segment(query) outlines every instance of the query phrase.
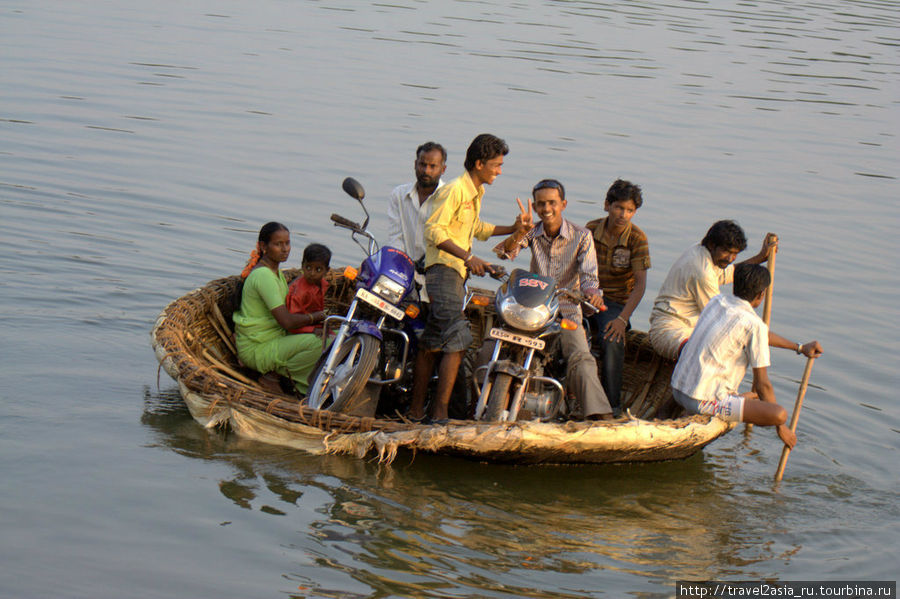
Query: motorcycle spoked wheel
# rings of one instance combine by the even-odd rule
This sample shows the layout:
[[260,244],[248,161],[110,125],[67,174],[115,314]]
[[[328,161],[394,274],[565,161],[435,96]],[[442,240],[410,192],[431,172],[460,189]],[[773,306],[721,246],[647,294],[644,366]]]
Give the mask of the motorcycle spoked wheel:
[[510,396],[510,389],[513,378],[510,374],[502,373],[496,373],[491,387],[487,405],[483,416],[483,420],[491,422],[500,421],[507,406]]
[[377,339],[369,335],[359,334],[346,339],[339,350],[335,362],[334,375],[329,378],[324,371],[324,361],[317,366],[308,394],[307,405],[312,408],[338,412],[344,411],[363,390],[377,363],[380,344]]

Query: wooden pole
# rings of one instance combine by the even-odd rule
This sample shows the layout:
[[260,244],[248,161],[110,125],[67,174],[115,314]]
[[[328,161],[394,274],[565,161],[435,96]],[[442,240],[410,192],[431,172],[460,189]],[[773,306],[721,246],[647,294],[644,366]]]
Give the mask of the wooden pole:
[[[809,356],[800,385],[797,398],[795,404],[791,418],[790,425],[792,432],[796,433],[796,430],[803,401],[808,385],[812,367],[815,358]],[[792,449],[786,445],[783,449],[778,467],[774,478],[775,482],[781,481],[785,468],[788,457]]]
[[[775,247],[773,246],[768,248],[767,261],[767,267],[770,277],[770,283],[767,289],[764,301],[763,314],[762,318],[766,325],[769,326],[771,319],[771,311],[774,281],[774,274],[776,255]],[[777,236],[773,235],[773,236],[777,241]]]
[[[764,301],[762,318],[767,327],[770,325],[771,317],[771,310],[774,282],[775,258],[776,254],[774,246],[768,248],[767,257],[767,267],[770,277],[770,283],[766,290]],[[754,428],[752,422],[745,424],[745,432],[750,431]],[[775,240],[777,240],[777,235],[772,234]],[[767,236],[767,242],[771,238]]]

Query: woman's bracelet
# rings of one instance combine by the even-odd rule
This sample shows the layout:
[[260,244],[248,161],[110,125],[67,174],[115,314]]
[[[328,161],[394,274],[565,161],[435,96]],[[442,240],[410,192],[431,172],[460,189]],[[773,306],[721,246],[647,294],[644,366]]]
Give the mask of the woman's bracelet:
[[472,254],[471,252],[467,252],[463,259],[464,264],[467,264],[470,259],[472,258]]
[[625,319],[620,316],[622,315],[617,315],[616,318],[617,319],[621,321],[627,328],[628,323],[629,322]]
[[801,355],[802,353],[802,346],[798,341],[795,351],[798,355]]

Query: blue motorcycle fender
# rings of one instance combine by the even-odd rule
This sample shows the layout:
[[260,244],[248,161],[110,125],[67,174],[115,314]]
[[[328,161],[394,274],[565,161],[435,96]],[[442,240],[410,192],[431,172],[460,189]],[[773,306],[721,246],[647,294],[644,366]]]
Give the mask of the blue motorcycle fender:
[[348,332],[348,336],[351,336],[355,334],[365,334],[374,337],[380,341],[383,341],[382,333],[375,324],[370,321],[364,320],[360,320],[352,324]]

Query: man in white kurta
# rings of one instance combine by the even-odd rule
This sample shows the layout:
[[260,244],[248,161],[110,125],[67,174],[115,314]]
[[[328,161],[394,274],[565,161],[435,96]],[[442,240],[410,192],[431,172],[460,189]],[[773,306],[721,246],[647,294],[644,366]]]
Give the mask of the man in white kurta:
[[720,285],[732,283],[734,266],[730,264],[722,269],[713,262],[711,252],[702,244],[698,243],[690,248],[676,260],[663,283],[654,302],[650,318],[650,338],[655,350],[667,357],[674,359],[684,341],[690,336],[703,309],[713,296],[718,295]]
[[[671,268],[664,281],[651,311],[649,337],[653,348],[660,354],[670,359],[677,359],[679,351],[690,336],[700,314],[711,298],[718,294],[720,285],[731,283],[733,276],[733,263],[739,253],[745,249],[747,244],[745,235],[739,224],[729,220],[722,220],[713,224],[702,241],[682,254]],[[745,263],[759,264],[767,259],[769,239],[768,235],[759,253],[746,260]],[[772,244],[777,246],[777,238],[773,237]]]
[[424,224],[430,214],[430,210],[427,201],[444,183],[440,176],[446,171],[446,152],[441,145],[433,142],[428,142],[418,147],[414,165],[415,181],[397,186],[390,195],[387,212],[388,220],[388,234],[387,245],[402,249],[415,262],[425,255]]

